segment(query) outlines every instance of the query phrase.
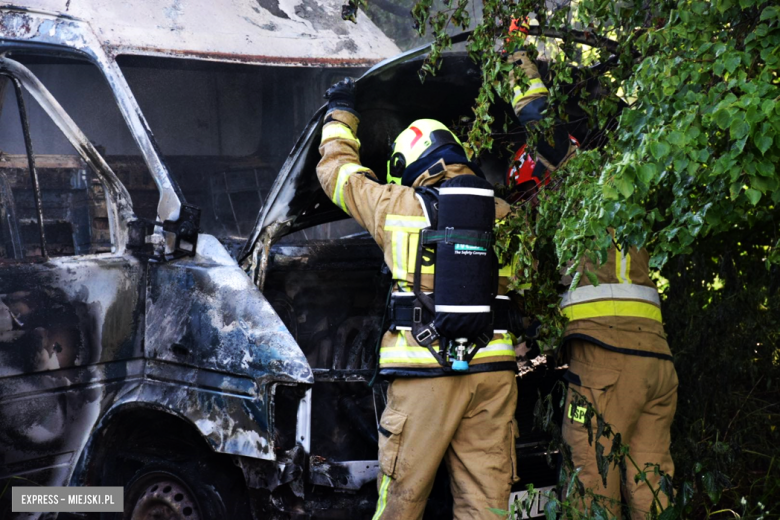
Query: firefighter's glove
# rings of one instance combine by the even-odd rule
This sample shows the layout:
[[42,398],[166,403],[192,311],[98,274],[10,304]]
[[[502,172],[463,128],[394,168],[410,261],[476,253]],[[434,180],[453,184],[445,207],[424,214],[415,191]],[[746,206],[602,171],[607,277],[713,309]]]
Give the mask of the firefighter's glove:
[[515,52],[523,48],[530,30],[529,17],[512,19],[507,36],[501,44],[501,53],[504,58],[512,55]]
[[324,96],[328,101],[328,112],[335,110],[344,110],[355,113],[355,83],[351,78],[347,77],[341,81],[331,86],[326,92]]
[[509,30],[509,38],[514,40],[517,44],[519,43],[518,47],[524,44],[530,30],[530,21],[528,17],[512,19]]

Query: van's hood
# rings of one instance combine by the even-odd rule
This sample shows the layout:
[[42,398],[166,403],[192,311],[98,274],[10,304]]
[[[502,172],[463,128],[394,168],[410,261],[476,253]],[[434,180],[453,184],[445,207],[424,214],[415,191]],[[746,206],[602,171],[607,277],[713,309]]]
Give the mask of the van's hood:
[[[372,169],[382,181],[385,176],[388,149],[395,137],[414,120],[422,118],[438,119],[465,135],[473,117],[472,107],[482,82],[481,69],[463,52],[445,53],[441,70],[421,82],[418,74],[429,48],[425,46],[400,55],[376,65],[356,81],[356,107],[361,116],[358,134],[361,145],[360,155],[362,164]],[[320,158],[319,149],[324,105],[315,114],[301,135],[284,164],[259,215],[254,229],[240,256],[242,260],[248,256],[260,238],[274,240],[286,234],[318,224],[347,218],[346,214],[332,202],[323,191],[316,176],[316,166]],[[509,104],[497,99],[491,111],[498,129],[507,124],[507,133],[494,135],[493,151],[480,157],[481,168],[492,182],[502,182],[510,157],[506,149],[516,150],[525,140],[524,131],[519,127]],[[571,98],[573,120],[583,121],[587,119],[577,105],[577,99]],[[464,33],[453,38],[454,43],[464,41],[469,33]],[[546,72],[546,63],[540,63],[540,72]],[[577,135],[574,128],[569,131]]]

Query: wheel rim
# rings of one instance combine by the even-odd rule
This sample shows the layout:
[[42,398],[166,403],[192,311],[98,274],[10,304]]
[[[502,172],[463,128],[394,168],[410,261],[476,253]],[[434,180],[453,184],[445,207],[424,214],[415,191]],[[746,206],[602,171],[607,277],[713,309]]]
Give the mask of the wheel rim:
[[143,491],[137,500],[130,520],[201,520],[196,502],[188,489],[179,483],[161,476],[162,478],[153,480]]

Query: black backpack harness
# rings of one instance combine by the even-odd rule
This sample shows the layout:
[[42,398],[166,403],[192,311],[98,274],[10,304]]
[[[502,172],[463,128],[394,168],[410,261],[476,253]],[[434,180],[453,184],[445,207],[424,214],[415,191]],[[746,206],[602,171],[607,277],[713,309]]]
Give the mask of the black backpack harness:
[[[491,185],[483,179],[473,176],[459,176],[442,184],[440,188],[419,187],[414,190],[424,209],[429,226],[421,230],[418,244],[412,293],[393,293],[390,302],[390,331],[410,330],[416,342],[427,349],[442,367],[460,371],[468,371],[468,364],[480,350],[490,342],[495,332],[508,332],[513,321],[511,300],[506,296],[496,296],[498,285],[498,264],[492,248],[495,240],[493,229],[495,214],[495,204]],[[434,273],[436,294],[421,291],[422,266],[435,265]],[[432,345],[438,340],[438,350]]]

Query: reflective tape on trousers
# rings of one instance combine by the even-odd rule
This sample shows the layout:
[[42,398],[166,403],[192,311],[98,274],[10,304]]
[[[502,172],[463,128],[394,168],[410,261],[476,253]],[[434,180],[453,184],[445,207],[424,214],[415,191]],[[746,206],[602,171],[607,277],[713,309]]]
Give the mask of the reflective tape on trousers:
[[603,283],[596,286],[581,286],[571,291],[564,292],[561,307],[563,308],[573,305],[600,300],[642,300],[660,307],[660,299],[657,290],[653,287],[631,284],[609,284]]

